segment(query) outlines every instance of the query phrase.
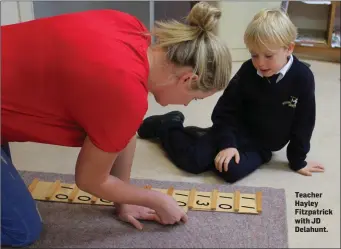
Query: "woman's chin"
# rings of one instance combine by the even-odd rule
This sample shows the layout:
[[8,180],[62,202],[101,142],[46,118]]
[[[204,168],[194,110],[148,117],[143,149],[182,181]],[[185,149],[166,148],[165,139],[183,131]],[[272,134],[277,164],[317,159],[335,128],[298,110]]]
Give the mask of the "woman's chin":
[[163,101],[161,101],[163,100],[154,95],[154,98],[156,102],[160,105],[164,107],[168,105],[168,103],[166,103]]

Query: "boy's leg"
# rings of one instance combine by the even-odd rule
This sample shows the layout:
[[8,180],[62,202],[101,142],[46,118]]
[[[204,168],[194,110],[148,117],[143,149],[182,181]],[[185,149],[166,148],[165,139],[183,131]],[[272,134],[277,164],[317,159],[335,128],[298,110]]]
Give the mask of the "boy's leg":
[[249,175],[257,169],[262,165],[270,161],[272,156],[271,152],[263,150],[246,150],[240,149],[239,151],[240,159],[239,164],[236,163],[234,158],[231,159],[228,166],[228,171],[219,172],[216,168],[211,169],[226,181],[230,183],[234,183]]
[[214,140],[212,136],[208,133],[201,136],[193,136],[193,134],[187,131],[183,126],[168,128],[160,137],[161,143],[164,149],[174,164],[178,167],[188,172],[195,174],[199,174],[207,171],[211,168],[213,160],[216,154],[216,150]]
[[184,115],[179,112],[171,112],[164,115],[158,115],[152,116],[146,119],[141,126],[138,133],[141,138],[150,139],[159,139],[160,142],[163,148],[170,159],[177,167],[187,172],[198,174],[207,171],[211,168],[212,162],[216,154],[214,142],[214,139],[209,133],[202,135],[197,134],[192,128],[188,129],[183,127]]
[[1,149],[1,246],[9,246],[18,247],[27,246],[33,243],[39,238],[42,228],[42,222],[36,206],[36,204],[21,177],[13,165],[5,150]]

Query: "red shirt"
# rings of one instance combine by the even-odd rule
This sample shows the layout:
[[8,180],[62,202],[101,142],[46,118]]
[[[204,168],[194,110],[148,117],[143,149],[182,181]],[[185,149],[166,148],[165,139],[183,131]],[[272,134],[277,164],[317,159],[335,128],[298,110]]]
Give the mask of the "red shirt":
[[82,145],[87,134],[94,144],[101,149],[108,152],[114,152],[121,151],[135,134],[141,123],[148,107],[147,98],[148,93],[147,84],[149,69],[147,54],[147,49],[150,44],[150,37],[144,33],[148,32],[141,22],[131,15],[112,10],[97,10],[62,15],[1,27],[2,42],[1,95],[1,128],[2,142],[23,142],[27,141],[77,147]]

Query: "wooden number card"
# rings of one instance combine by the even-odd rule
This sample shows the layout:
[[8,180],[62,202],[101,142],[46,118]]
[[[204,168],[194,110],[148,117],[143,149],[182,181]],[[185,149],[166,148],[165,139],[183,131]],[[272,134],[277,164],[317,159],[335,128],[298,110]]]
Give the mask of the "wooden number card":
[[29,187],[31,194],[35,200],[48,201],[58,202],[73,203],[84,204],[107,205],[113,205],[113,202],[112,202],[98,198],[81,190],[74,184],[68,184],[62,183],[58,180],[54,182],[48,182],[38,181],[36,178]]
[[159,191],[163,193],[167,194],[171,196],[176,200],[180,207],[182,207],[185,211],[186,213],[188,210],[188,203],[189,191],[183,190],[175,190],[173,189],[175,188],[171,187],[167,189],[165,189],[153,188],[153,190]]

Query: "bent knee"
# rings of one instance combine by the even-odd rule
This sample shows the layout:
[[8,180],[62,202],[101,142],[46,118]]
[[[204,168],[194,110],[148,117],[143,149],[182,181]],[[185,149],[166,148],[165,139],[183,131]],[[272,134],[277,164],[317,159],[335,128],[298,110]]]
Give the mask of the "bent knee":
[[30,228],[29,233],[27,234],[25,239],[21,241],[19,241],[21,244],[21,246],[27,246],[32,244],[39,240],[42,230],[43,224],[40,222],[35,225],[35,226]]
[[203,162],[198,161],[198,159],[194,157],[188,156],[189,157],[184,157],[170,158],[174,165],[178,168],[192,174],[200,174],[204,172],[208,171],[210,166],[205,165]]
[[12,230],[11,233],[3,231],[4,235],[5,233],[7,238],[3,243],[9,245],[13,247],[25,247],[30,245],[36,242],[40,237],[42,230],[43,227],[42,222],[38,221],[40,222],[36,222],[33,224],[28,224],[23,228],[21,230],[15,231]]
[[239,165],[234,163],[230,163],[229,168],[228,166],[228,171],[224,172],[226,171],[221,172],[217,171],[218,173],[224,180],[225,181],[229,183],[234,183],[240,180],[250,174],[254,169],[251,170],[251,169],[243,167],[243,165]]
[[196,167],[198,168],[192,167],[194,168],[190,168],[187,172],[194,174],[200,174],[206,172],[207,170],[202,169],[204,168]]
[[234,183],[240,180],[244,177],[245,177],[245,175],[235,174],[234,174],[230,172],[222,172],[220,175],[224,180],[225,181],[232,184],[233,183]]
[[179,161],[175,162],[176,166],[181,169],[189,173],[194,174],[200,174],[205,172],[206,170],[207,172],[207,167],[206,167],[203,165],[199,164],[194,161],[189,162],[188,160],[182,160],[184,161],[177,160]]
[[189,173],[194,174],[200,174],[208,170],[205,169],[200,165],[193,163],[192,164],[186,163],[180,163],[176,164],[178,168],[179,168]]
[[21,222],[15,222],[9,227],[5,227],[7,226],[2,227],[2,235],[1,244],[5,246],[20,247],[25,247],[30,245],[37,241],[40,237],[43,229],[43,225],[38,209],[32,210],[31,214],[24,218],[19,221]]

